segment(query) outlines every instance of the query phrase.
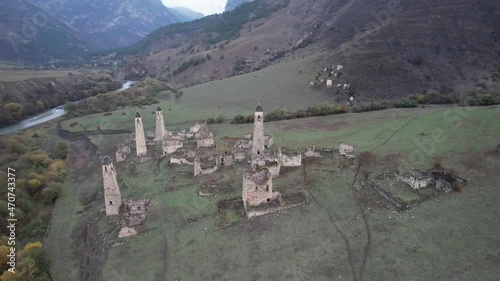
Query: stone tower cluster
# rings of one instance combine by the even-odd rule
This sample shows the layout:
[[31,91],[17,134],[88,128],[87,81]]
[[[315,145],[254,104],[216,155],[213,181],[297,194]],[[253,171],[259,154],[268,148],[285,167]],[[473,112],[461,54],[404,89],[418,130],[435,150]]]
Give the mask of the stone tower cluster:
[[156,130],[155,137],[154,141],[161,141],[166,132],[165,133],[165,129],[163,115],[162,109],[159,106],[156,111]]
[[137,112],[136,111],[135,120],[135,136],[136,148],[137,156],[145,155],[147,154],[147,150],[145,136],[141,113]]
[[256,106],[255,111],[254,125],[253,134],[252,146],[251,159],[251,164],[252,168],[261,167],[265,166],[264,147],[264,126],[263,107],[259,102]]
[[107,216],[115,215],[119,214],[120,207],[122,204],[122,200],[120,190],[118,185],[116,172],[114,168],[112,160],[107,156],[105,156],[102,161],[103,187],[104,185],[105,210]]

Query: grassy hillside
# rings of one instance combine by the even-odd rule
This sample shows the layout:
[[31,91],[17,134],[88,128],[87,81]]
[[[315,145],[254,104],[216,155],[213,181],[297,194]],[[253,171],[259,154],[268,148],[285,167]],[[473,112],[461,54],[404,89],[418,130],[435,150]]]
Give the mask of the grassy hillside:
[[[148,220],[137,236],[118,240],[115,219],[106,217],[99,211],[103,206],[98,155],[78,164],[80,168],[72,172],[73,187],[57,202],[51,229],[46,244],[53,258],[52,274],[58,280],[248,280],[404,280],[497,280],[500,276],[497,269],[498,245],[496,235],[500,229],[498,200],[500,196],[496,186],[500,179],[496,169],[500,164],[500,154],[494,151],[498,144],[500,125],[491,121],[500,118],[500,106],[476,108],[432,108],[405,110],[391,110],[359,114],[349,114],[265,123],[266,133],[274,134],[275,144],[300,149],[313,144],[319,147],[337,148],[339,143],[344,141],[357,146],[358,152],[371,151],[373,162],[367,167],[370,177],[395,168],[430,168],[436,161],[471,180],[462,193],[451,193],[424,203],[406,212],[398,213],[369,190],[357,186],[354,194],[351,186],[354,170],[350,168],[340,168],[336,158],[306,161],[303,168],[287,170],[286,175],[275,180],[275,189],[283,193],[292,189],[307,190],[318,200],[304,206],[250,220],[244,219],[237,213],[216,210],[218,200],[241,196],[241,165],[208,176],[195,178],[189,174],[191,168],[168,165],[166,158],[157,166],[152,162],[140,163],[135,157],[116,165],[122,196],[129,199],[151,198],[153,202]],[[90,138],[99,153],[113,155],[114,143],[127,135],[95,135]],[[240,136],[251,130],[251,125],[210,125],[219,140],[222,136]],[[211,182],[223,187],[214,197],[202,198],[196,194],[205,182]],[[361,202],[369,226],[370,242],[366,253],[367,230],[356,202]],[[196,118],[197,110],[190,111],[185,107],[185,116],[174,116],[186,121]],[[176,121],[166,113],[166,121],[173,125]],[[72,152],[84,153],[87,149],[82,147]],[[77,265],[66,262],[71,256]],[[345,237],[351,246],[346,250]],[[136,267],[139,260],[142,265],[140,270]],[[68,226],[73,229],[73,235],[68,232]],[[366,254],[366,266],[361,265]]]

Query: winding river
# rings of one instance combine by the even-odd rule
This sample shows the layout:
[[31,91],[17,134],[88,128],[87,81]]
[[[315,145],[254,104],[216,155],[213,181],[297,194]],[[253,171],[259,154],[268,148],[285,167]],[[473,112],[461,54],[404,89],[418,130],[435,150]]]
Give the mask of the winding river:
[[[62,105],[35,116],[29,119],[24,120],[20,122],[6,127],[0,128],[0,135],[6,135],[11,134],[16,132],[36,125],[52,120],[61,116],[65,114],[64,105]],[[124,90],[129,88],[136,82],[132,81],[126,81],[120,89],[107,93],[112,93]],[[74,102],[78,103],[79,101]]]

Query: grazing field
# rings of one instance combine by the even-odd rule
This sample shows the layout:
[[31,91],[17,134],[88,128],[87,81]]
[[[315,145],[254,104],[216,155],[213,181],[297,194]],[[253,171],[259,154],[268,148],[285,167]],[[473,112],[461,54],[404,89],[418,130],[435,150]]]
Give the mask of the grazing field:
[[[340,165],[334,158],[306,159],[303,167],[290,170],[288,174],[275,180],[276,189],[282,192],[300,189],[312,196],[308,204],[277,213],[247,220],[236,212],[228,213],[217,209],[217,201],[241,197],[242,164],[205,176],[192,178],[192,166],[168,165],[168,158],[141,163],[133,154],[123,163],[115,164],[123,197],[127,199],[152,198],[152,203],[147,220],[137,236],[117,239],[117,218],[106,218],[101,210],[104,206],[99,156],[81,146],[72,146],[73,153],[79,152],[87,160],[72,172],[72,180],[64,197],[58,199],[46,245],[51,254],[53,280],[99,280],[116,281],[139,280],[294,280],[496,280],[500,279],[498,234],[500,230],[499,182],[500,152],[495,151],[500,141],[500,119],[500,106],[477,108],[434,108],[384,111],[358,114],[347,114],[265,123],[266,133],[274,135],[274,144],[300,150],[314,144],[318,147],[337,148],[341,141],[355,145],[359,152],[369,152],[372,160],[362,166],[357,179],[371,178],[391,169],[430,168],[437,163],[471,180],[462,192],[455,192],[432,199],[404,212],[397,212],[372,190],[353,183],[357,168]],[[190,110],[195,104],[185,105],[167,102],[164,108],[167,130],[186,128],[214,108]],[[101,125],[101,129],[133,129],[132,109],[123,116],[117,110],[110,116],[98,115],[66,121],[65,127],[75,120],[89,127]],[[114,143],[128,135],[94,135],[89,137],[98,154],[114,155]],[[252,130],[251,125],[218,124],[209,126],[217,139],[227,136],[240,136]],[[207,183],[213,183],[220,187],[213,197],[198,197],[198,191]],[[143,112],[146,129],[153,130],[154,116],[146,113],[157,108],[152,106]],[[159,145],[149,155],[155,157],[160,155]]]

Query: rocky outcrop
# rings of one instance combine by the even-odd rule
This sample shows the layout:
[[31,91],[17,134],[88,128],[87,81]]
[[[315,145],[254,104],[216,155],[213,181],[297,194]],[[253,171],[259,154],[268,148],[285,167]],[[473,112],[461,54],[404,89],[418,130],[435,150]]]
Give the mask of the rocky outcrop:
[[245,3],[255,1],[253,0],[228,0],[225,7],[225,11],[230,11],[241,5]]

